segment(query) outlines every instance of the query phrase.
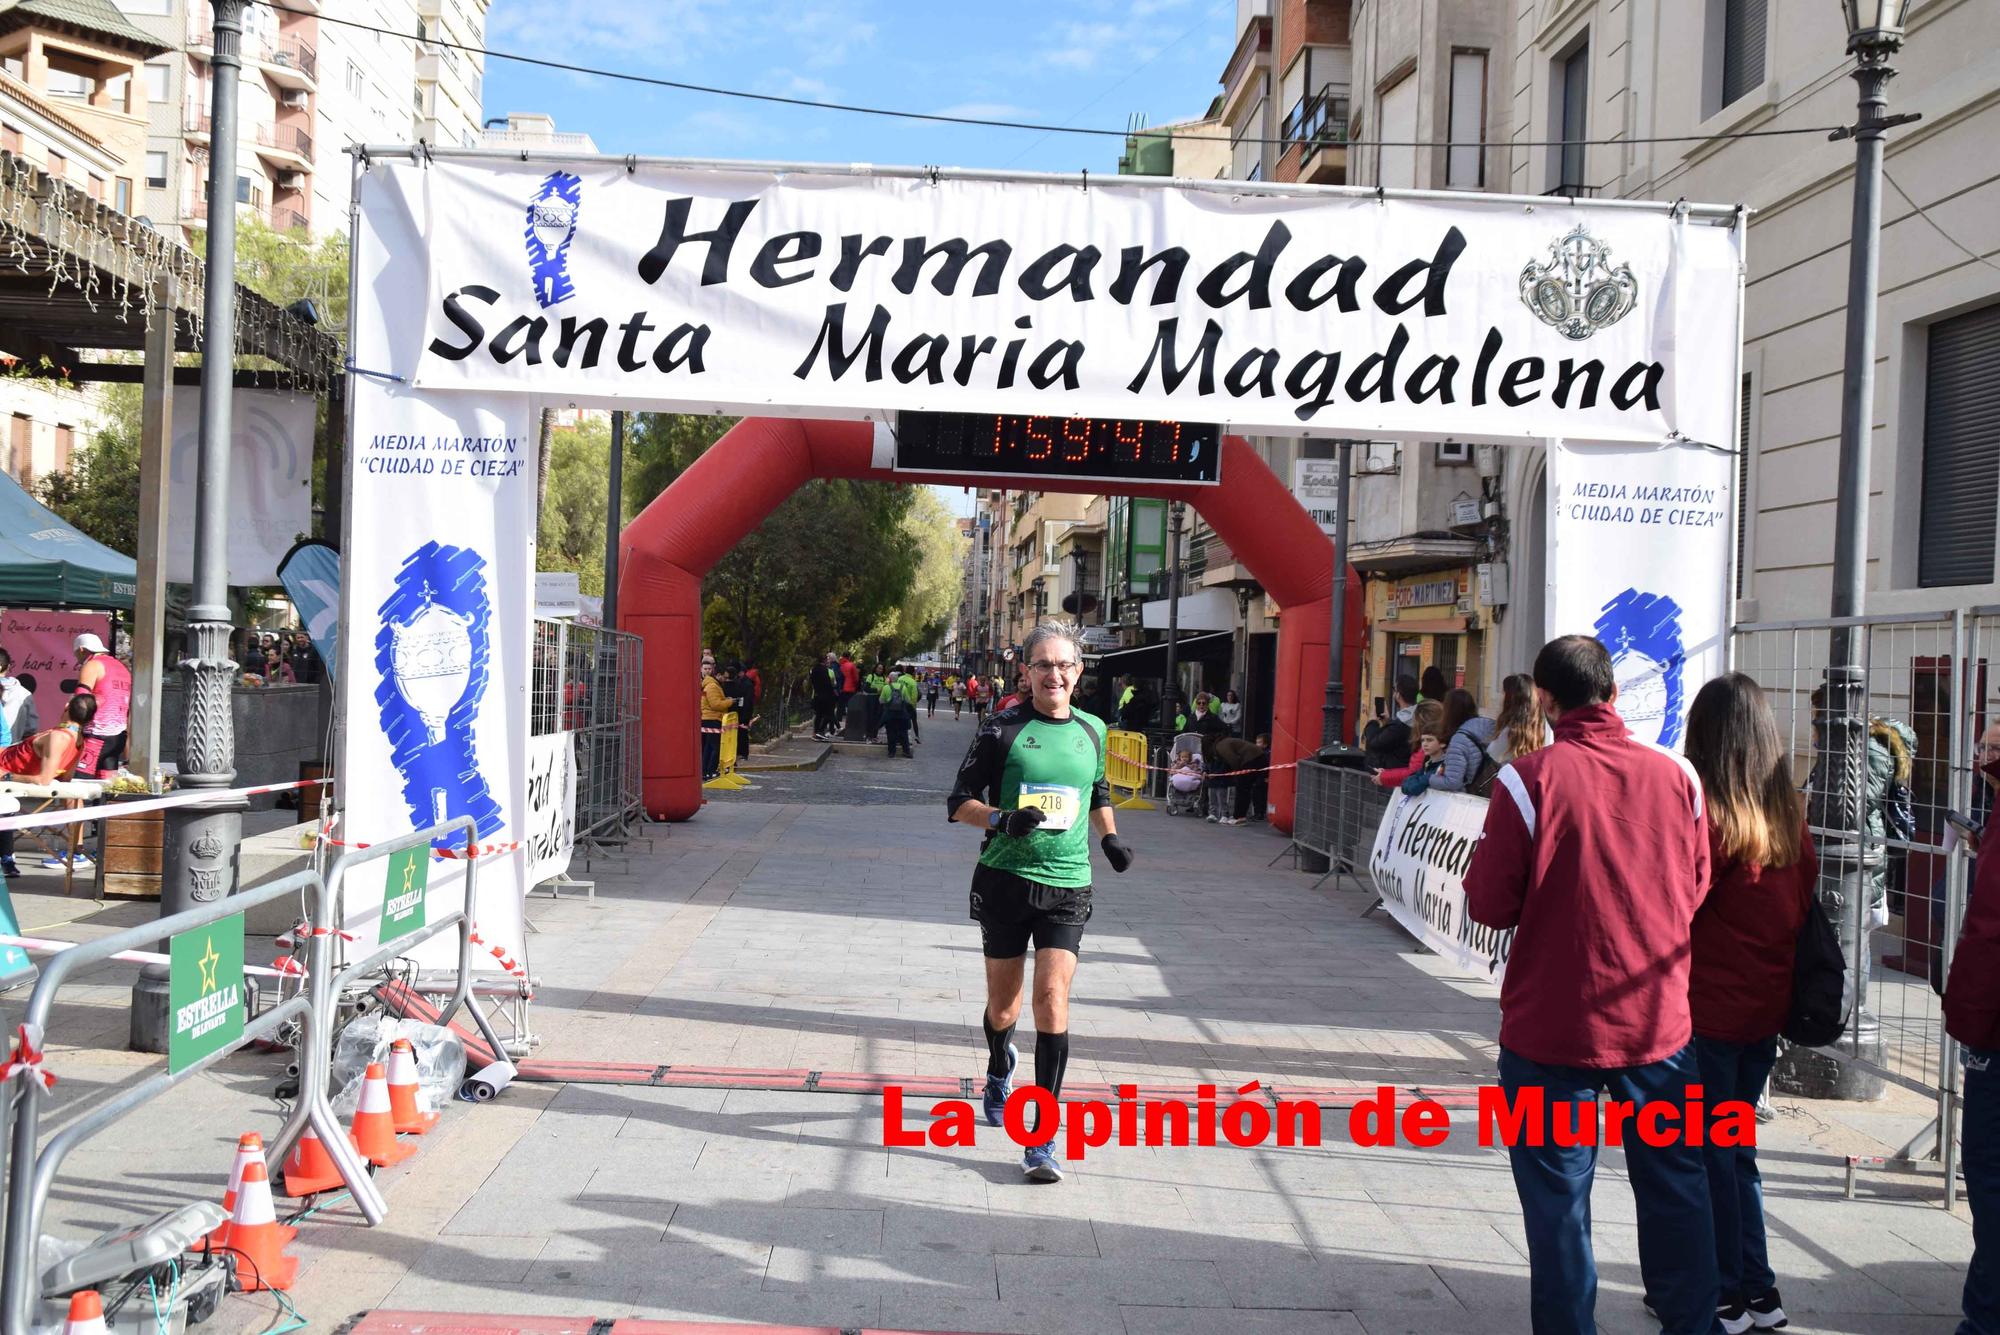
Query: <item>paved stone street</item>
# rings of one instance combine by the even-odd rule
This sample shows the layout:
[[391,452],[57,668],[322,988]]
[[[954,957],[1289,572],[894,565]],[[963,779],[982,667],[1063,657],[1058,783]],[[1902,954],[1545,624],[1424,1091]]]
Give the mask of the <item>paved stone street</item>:
[[[1017,1148],[982,1123],[976,1148],[884,1149],[879,1098],[836,1093],[518,1084],[491,1106],[456,1104],[414,1160],[383,1175],[391,1218],[372,1231],[338,1201],[303,1224],[297,1306],[319,1326],[371,1307],[782,1322],[957,1331],[1497,1332],[1526,1329],[1526,1261],[1508,1165],[1462,1122],[1445,1150],[1356,1149],[1336,1117],[1321,1148],[1110,1148],[1094,1151],[1057,1187],[1023,1183]],[[914,762],[840,754],[814,774],[760,777],[755,791],[720,795],[692,823],[656,831],[628,862],[574,869],[597,880],[596,901],[532,899],[531,966],[543,982],[534,1014],[546,1058],[971,1076],[983,1066],[981,957],[964,896],[977,835],[946,823],[939,799],[972,729],[940,717]],[[1149,812],[1120,816],[1141,861],[1122,879],[1103,869],[1073,1006],[1071,1081],[1476,1084],[1493,1078],[1494,988],[1450,975],[1377,913],[1361,888],[1294,873],[1268,827],[1224,828]],[[1786,1102],[1763,1150],[1774,1260],[1795,1330],[1880,1335],[1949,1332],[1971,1239],[1966,1214],[1941,1211],[1938,1176],[1864,1175],[1861,1200],[1843,1201],[1841,1154],[1892,1148],[1925,1120],[1921,1101],[1901,1095],[1869,1108]],[[69,1236],[136,1218],[188,1193],[218,1193],[238,1130],[276,1130],[275,1059],[244,1057],[86,1148],[60,1183],[51,1221]],[[1618,1154],[1607,1153],[1594,1202],[1605,1332],[1656,1330],[1640,1310],[1633,1208]],[[143,1069],[139,1057],[64,1047],[57,1034],[57,1119]],[[276,1310],[264,1294],[229,1299],[222,1328],[262,1331]],[[103,971],[95,994],[110,1040],[129,972]],[[849,802],[871,786],[909,793],[906,804]]]

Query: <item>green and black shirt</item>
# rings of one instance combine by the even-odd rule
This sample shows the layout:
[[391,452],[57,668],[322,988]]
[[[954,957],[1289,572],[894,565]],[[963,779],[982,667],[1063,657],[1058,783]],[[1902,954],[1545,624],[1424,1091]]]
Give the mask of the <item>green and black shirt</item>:
[[[1089,814],[1112,804],[1105,769],[1105,724],[1092,715],[1074,710],[1063,720],[1038,714],[1029,702],[987,716],[965,756],[946,806],[950,817],[968,800],[978,800],[1007,811],[1032,803],[1051,813],[1044,826],[1022,838],[988,831],[980,856],[980,864],[1050,886],[1074,888],[1090,886]],[[1052,829],[1066,817],[1066,827]]]

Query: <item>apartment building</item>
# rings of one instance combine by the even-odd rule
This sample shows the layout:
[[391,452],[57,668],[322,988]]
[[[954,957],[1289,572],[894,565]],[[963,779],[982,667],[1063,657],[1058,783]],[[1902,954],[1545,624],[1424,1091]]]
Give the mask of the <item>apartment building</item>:
[[[280,230],[304,228],[316,235],[346,230],[354,165],[343,149],[363,142],[473,145],[479,142],[484,23],[489,0],[348,0],[336,9],[319,0],[290,0],[285,7],[244,6],[235,202]],[[214,16],[209,0],[119,0],[128,18],[169,48],[144,69],[149,116],[141,213],[159,225],[174,223],[189,231],[206,225]]]

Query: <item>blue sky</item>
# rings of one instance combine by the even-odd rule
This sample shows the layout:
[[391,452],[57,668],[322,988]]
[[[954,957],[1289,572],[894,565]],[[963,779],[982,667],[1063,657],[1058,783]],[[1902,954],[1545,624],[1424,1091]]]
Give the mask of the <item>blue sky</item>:
[[[950,0],[878,3],[850,0],[493,0],[486,45],[584,65],[779,95],[928,112],[1119,128],[1134,111],[1156,124],[1201,114],[1215,94],[1233,34],[1235,0]],[[1121,144],[1117,139],[937,125],[720,98],[536,69],[497,59],[489,63],[483,91],[487,117],[538,110],[555,116],[558,130],[587,132],[606,153],[1049,170],[1113,171]]]
[[[927,0],[917,3],[809,0],[494,0],[488,17],[487,47],[592,67],[793,97],[934,113],[1117,129],[1135,112],[1156,125],[1203,114],[1216,92],[1234,37],[1235,0]],[[559,131],[585,131],[605,153],[1055,171],[1113,171],[1123,142],[1114,138],[942,125],[743,101],[541,69],[490,59],[483,88],[485,116],[537,111],[554,116]],[[968,493],[939,489],[954,513],[971,513]]]

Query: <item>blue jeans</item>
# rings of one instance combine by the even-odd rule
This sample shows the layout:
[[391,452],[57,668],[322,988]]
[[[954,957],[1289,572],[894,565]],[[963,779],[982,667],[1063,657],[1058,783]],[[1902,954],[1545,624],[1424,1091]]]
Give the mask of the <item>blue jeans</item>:
[[1973,1217],[1974,1254],[1969,1265],[1962,1300],[1964,1317],[1955,1335],[2000,1335],[2000,1050],[1966,1049],[1964,1062],[1962,1152],[1967,1198]]
[[[1775,1277],[1768,1264],[1760,1175],[1754,1146],[1722,1148],[1709,1143],[1703,1149],[1716,1242],[1720,1293],[1748,1304],[1772,1289]],[[1755,1104],[1776,1061],[1777,1037],[1753,1043],[1734,1043],[1696,1036],[1692,1044],[1709,1110],[1728,1100]]]
[[[1547,1092],[1542,1146],[1510,1146],[1510,1157],[1530,1248],[1532,1328],[1536,1335],[1593,1335],[1597,1274],[1591,1240],[1590,1194],[1598,1155],[1595,1145],[1560,1147],[1551,1139],[1557,1103],[1597,1100],[1600,1092],[1638,1105],[1660,1099],[1685,1108],[1687,1086],[1700,1080],[1691,1045],[1660,1061],[1630,1068],[1594,1069],[1539,1065],[1502,1047],[1499,1060],[1500,1083],[1511,1105],[1523,1087],[1540,1086]],[[1701,1150],[1680,1142],[1656,1149],[1641,1142],[1627,1123],[1624,1148],[1637,1210],[1642,1281],[1668,1335],[1713,1335],[1720,1331],[1713,1223]]]

